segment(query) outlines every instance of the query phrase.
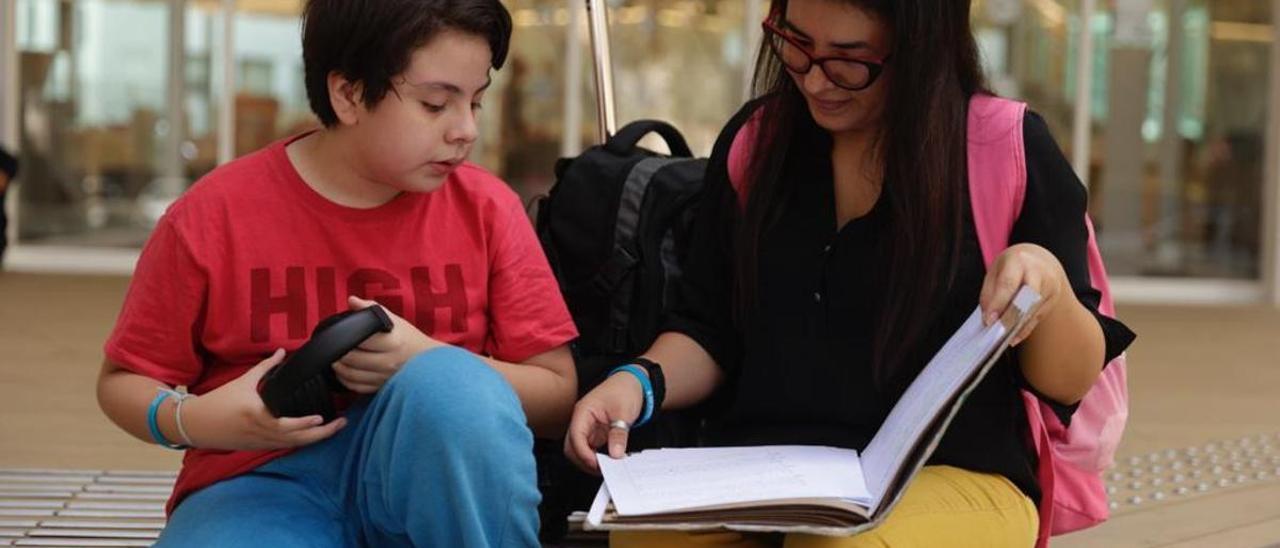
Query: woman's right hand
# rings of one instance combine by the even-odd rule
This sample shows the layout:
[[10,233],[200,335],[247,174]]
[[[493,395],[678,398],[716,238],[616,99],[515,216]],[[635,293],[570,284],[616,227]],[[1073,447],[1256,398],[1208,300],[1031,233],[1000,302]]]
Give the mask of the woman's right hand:
[[586,472],[599,474],[599,467],[595,450],[607,442],[609,455],[614,458],[620,458],[625,455],[628,433],[626,429],[611,427],[612,422],[622,420],[631,425],[639,418],[644,406],[643,387],[633,374],[620,373],[612,375],[575,404],[565,440],[564,452],[568,459]]
[[259,382],[268,371],[283,360],[285,352],[279,348],[272,356],[260,362],[241,376],[207,393],[190,399],[183,404],[183,426],[197,448],[228,450],[264,450],[289,448],[307,445],[330,437],[347,423],[343,416],[324,425],[320,415],[301,417],[274,417],[266,407],[258,391]]

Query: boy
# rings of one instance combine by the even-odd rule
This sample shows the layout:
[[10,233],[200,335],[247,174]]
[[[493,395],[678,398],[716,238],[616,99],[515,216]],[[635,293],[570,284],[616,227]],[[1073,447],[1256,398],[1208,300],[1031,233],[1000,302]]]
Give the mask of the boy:
[[[346,546],[350,545],[521,546],[537,544],[537,493],[530,429],[555,436],[564,431],[577,387],[567,343],[577,334],[518,199],[500,180],[465,161],[477,136],[476,119],[491,70],[503,66],[511,30],[510,16],[498,0],[310,0],[304,12],[303,48],[309,100],[324,129],[281,142],[220,168],[192,187],[160,220],[140,260],[119,320],[105,347],[106,360],[97,388],[102,409],[114,422],[139,439],[190,446],[169,505],[170,521],[158,545]],[[324,425],[320,417],[276,418],[267,412],[255,388],[265,372],[305,341],[316,322],[344,307],[362,309],[377,302],[388,309],[394,329],[374,336],[333,365],[340,381],[360,397],[341,417]],[[184,384],[195,397],[167,396],[162,389]]]

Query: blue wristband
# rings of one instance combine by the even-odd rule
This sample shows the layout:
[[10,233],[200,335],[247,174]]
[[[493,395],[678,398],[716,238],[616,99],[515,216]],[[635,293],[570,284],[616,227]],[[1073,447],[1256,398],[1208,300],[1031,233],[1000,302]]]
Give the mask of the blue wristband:
[[637,378],[641,385],[644,397],[644,406],[640,418],[630,427],[634,428],[639,427],[647,423],[653,414],[654,409],[654,394],[651,382],[644,370],[640,366],[633,364],[628,364],[616,368],[610,372],[609,377],[620,372],[626,372],[631,374]]
[[185,449],[185,447],[170,442],[163,434],[158,426],[157,417],[158,410],[163,401],[171,396],[173,393],[169,391],[161,390],[156,397],[151,403],[147,412],[147,423],[150,435],[155,443],[164,447],[172,449]]

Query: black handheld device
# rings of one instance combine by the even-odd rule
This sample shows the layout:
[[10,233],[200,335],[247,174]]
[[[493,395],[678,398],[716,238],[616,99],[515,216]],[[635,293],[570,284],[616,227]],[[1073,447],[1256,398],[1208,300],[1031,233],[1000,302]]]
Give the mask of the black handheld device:
[[268,372],[259,385],[259,392],[269,411],[277,417],[299,417],[320,414],[326,423],[337,417],[332,398],[334,392],[348,391],[339,381],[331,365],[377,332],[391,332],[393,324],[386,312],[381,306],[375,305],[364,309],[342,312],[328,317],[317,324],[307,342],[283,362]]

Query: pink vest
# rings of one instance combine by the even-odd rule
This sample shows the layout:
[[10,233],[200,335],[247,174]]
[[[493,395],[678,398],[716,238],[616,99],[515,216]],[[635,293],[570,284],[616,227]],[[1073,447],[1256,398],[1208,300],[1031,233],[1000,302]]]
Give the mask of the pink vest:
[[[1111,466],[1128,416],[1125,356],[1120,356],[1108,365],[1080,404],[1069,427],[1064,427],[1050,408],[1026,390],[1022,394],[1030,429],[1030,439],[1039,454],[1038,476],[1041,487],[1039,546],[1046,546],[1050,536],[1083,529],[1104,521],[1110,513],[1102,473]],[[968,113],[968,158],[969,190],[974,221],[985,264],[989,267],[998,255],[1009,246],[1010,233],[1023,205],[1027,178],[1022,127],[1026,104],[986,95],[974,95]],[[735,136],[728,158],[729,177],[743,205],[748,192],[744,188],[751,150],[760,120],[754,115]],[[1089,234],[1088,258],[1092,283],[1101,294],[1099,312],[1111,318],[1115,313],[1104,266],[1096,242],[1091,221],[1086,215],[1085,221]]]

